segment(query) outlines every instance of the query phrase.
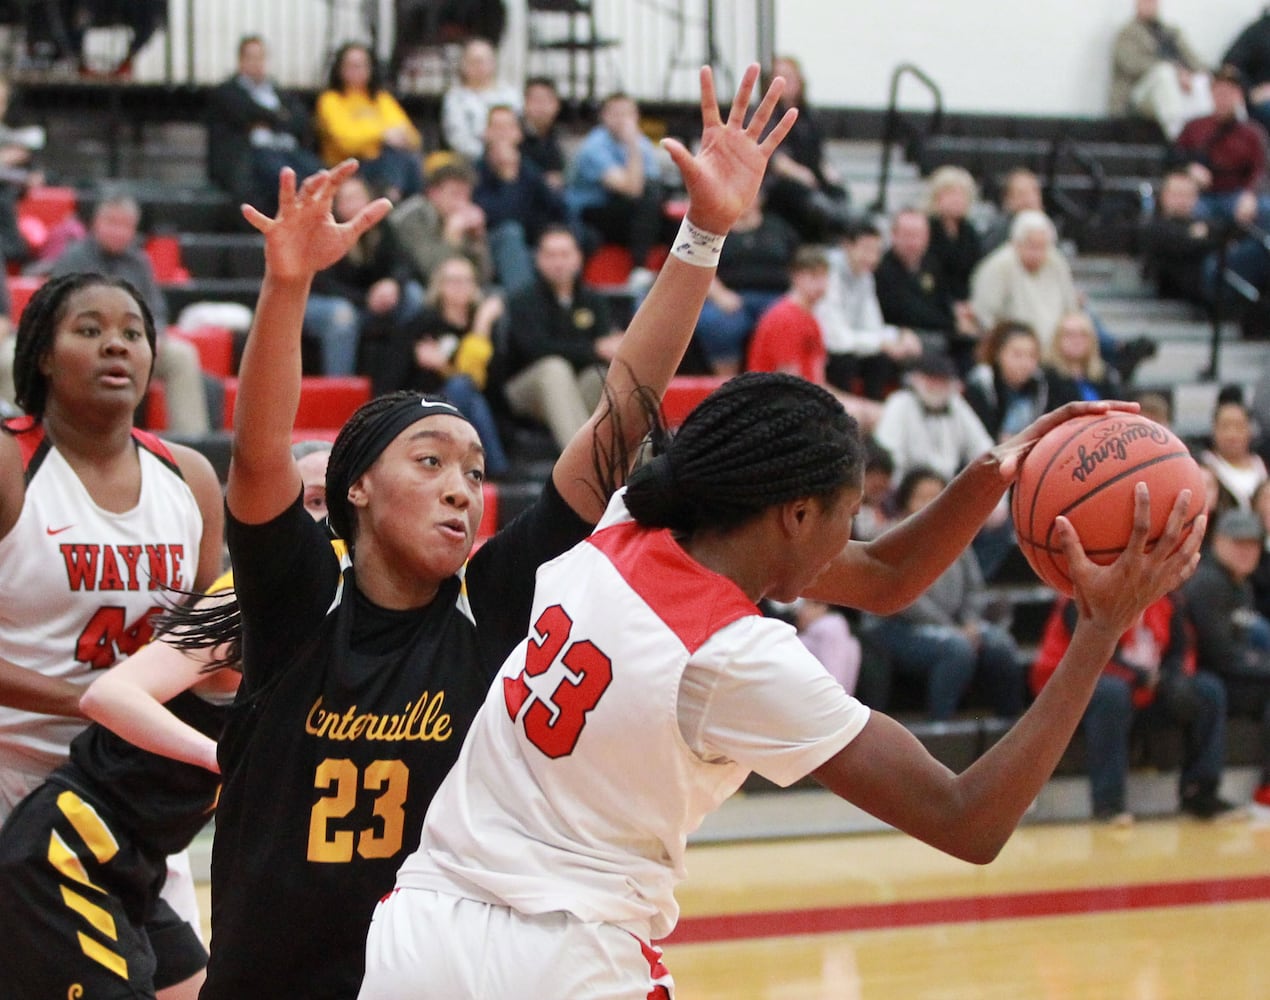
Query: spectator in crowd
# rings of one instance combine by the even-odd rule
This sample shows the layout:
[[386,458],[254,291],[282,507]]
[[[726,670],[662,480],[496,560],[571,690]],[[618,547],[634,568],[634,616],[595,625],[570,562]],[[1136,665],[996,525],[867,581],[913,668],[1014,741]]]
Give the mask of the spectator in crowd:
[[[1185,748],[1179,780],[1179,799],[1182,812],[1207,821],[1235,817],[1239,810],[1218,795],[1224,761],[1226,718],[1226,692],[1221,680],[1212,673],[1196,671],[1195,654],[1188,634],[1185,613],[1178,596],[1166,595],[1144,609],[1137,623],[1119,639],[1114,654],[1098,680],[1082,721],[1093,819],[1125,828],[1135,821],[1126,800],[1131,730],[1137,725],[1181,725],[1185,731]],[[1060,597],[1049,616],[1030,676],[1031,691],[1037,695],[1052,675],[1068,647],[1078,614],[1074,602]]]
[[165,387],[169,430],[182,435],[206,435],[211,427],[207,392],[196,348],[188,342],[167,334],[169,318],[166,300],[156,281],[151,261],[138,243],[138,228],[141,214],[137,201],[128,195],[107,195],[94,207],[88,236],[69,245],[48,267],[49,277],[55,277],[80,272],[92,272],[127,280],[137,289],[150,309],[159,333],[153,374]]
[[791,56],[779,56],[773,59],[768,79],[781,75],[786,82],[779,109],[796,108],[799,115],[793,129],[772,161],[765,183],[769,208],[787,219],[805,242],[826,243],[840,235],[850,222],[848,193],[838,173],[826,159],[823,134],[816,113],[808,101],[804,77],[800,62]]
[[[38,125],[16,126],[8,122],[12,94],[11,83],[0,75],[0,256],[7,265],[23,265],[40,252],[53,235],[45,229],[38,239],[31,239],[20,227],[17,212],[18,201],[29,191],[42,185],[45,180],[44,173],[37,167],[36,154],[44,148],[47,136],[44,128]],[[69,225],[77,227],[76,238],[83,235],[82,224],[73,216],[61,225],[62,230]]]
[[894,464],[888,452],[878,444],[871,435],[864,440],[866,451],[860,507],[853,522],[852,538],[862,541],[869,541],[881,535],[895,521],[893,504],[894,484]]
[[820,248],[808,246],[798,250],[788,269],[789,292],[774,303],[760,318],[749,347],[746,366],[749,371],[786,372],[831,389],[866,434],[876,424],[881,408],[877,402],[830,388],[825,381],[826,352],[820,328],[813,311],[816,304],[824,296],[829,277],[828,261]]
[[[973,548],[968,548],[912,605],[893,615],[867,617],[865,626],[874,639],[889,652],[894,671],[919,678],[924,683],[926,712],[933,721],[944,721],[953,718],[976,679],[982,687],[995,715],[1012,719],[1024,710],[1025,662],[1007,629],[987,618],[989,596]],[[908,518],[924,508],[942,492],[949,480],[929,467],[914,466],[905,473],[895,491],[899,516]]]
[[432,273],[423,311],[416,322],[394,329],[391,351],[393,380],[383,385],[382,392],[403,388],[445,395],[476,428],[485,452],[486,475],[497,477],[506,474],[509,465],[489,403],[483,393],[488,381],[488,370],[493,353],[493,331],[505,312],[502,296],[482,294],[474,267],[466,257],[456,255],[443,261]]
[[1254,449],[1254,428],[1252,416],[1238,387],[1225,387],[1220,393],[1213,413],[1209,444],[1200,454],[1201,463],[1213,471],[1219,485],[1218,512],[1233,507],[1251,510],[1252,499],[1258,489],[1268,478],[1267,465]]
[[1262,191],[1266,177],[1266,131],[1259,123],[1247,120],[1243,94],[1243,75],[1236,67],[1226,65],[1215,71],[1212,81],[1213,113],[1190,121],[1178,136],[1171,151],[1171,162],[1185,166],[1200,186],[1200,210],[1212,222],[1234,222],[1244,226],[1255,222],[1262,229],[1269,228],[1270,208]]
[[885,400],[874,434],[877,443],[888,452],[895,466],[895,475],[901,478],[912,468],[922,466],[930,468],[945,479],[951,479],[973,458],[993,446],[994,441],[961,393],[961,382],[955,365],[947,353],[927,350],[915,363],[906,378],[906,385],[892,392]]
[[971,174],[960,166],[941,166],[932,173],[928,182],[927,212],[930,222],[930,253],[937,263],[947,283],[949,293],[955,302],[969,301],[971,275],[983,256],[981,238],[968,217],[977,198],[977,186]]
[[1078,309],[1063,315],[1056,327],[1048,345],[1043,349],[1042,356],[1049,388],[1049,406],[1054,408],[1072,400],[1090,400],[1120,398],[1122,385],[1118,372],[1106,363],[1101,353],[1100,342],[1092,319],[1087,312]]
[[1017,167],[1008,172],[1002,184],[997,214],[982,236],[981,244],[984,255],[990,253],[1009,241],[1011,228],[1015,217],[1021,211],[1031,211],[1044,212],[1044,202],[1040,179],[1032,170],[1022,167]]
[[486,128],[491,108],[508,107],[518,116],[523,96],[518,89],[497,79],[497,59],[494,47],[487,40],[478,37],[468,41],[463,47],[458,66],[458,78],[443,94],[441,108],[441,129],[444,142],[447,148],[474,162],[483,155]]
[[646,266],[650,249],[663,240],[666,221],[662,210],[663,192],[660,180],[660,166],[653,143],[641,132],[638,106],[633,98],[621,92],[606,96],[599,110],[599,122],[586,136],[575,153],[565,198],[576,220],[595,233],[600,241],[621,245],[628,250],[635,265],[629,280],[632,290],[643,291],[651,284],[652,273]]
[[209,92],[207,110],[209,179],[239,201],[249,202],[267,213],[275,212],[277,177],[282,167],[292,167],[300,180],[321,168],[322,163],[313,151],[314,140],[310,113],[298,97],[281,89],[268,73],[268,51],[263,37],[249,34],[239,41],[236,72]]
[[385,86],[380,68],[370,49],[361,42],[349,42],[340,46],[333,58],[326,88],[316,97],[315,120],[321,158],[328,167],[351,157],[358,158],[361,170],[371,185],[395,203],[419,193],[423,186],[420,156],[423,139],[405,111]]
[[1270,654],[1264,643],[1265,622],[1256,613],[1250,577],[1257,568],[1264,545],[1262,524],[1256,514],[1246,509],[1229,508],[1217,516],[1207,550],[1193,576],[1182,587],[1189,623],[1194,633],[1198,668],[1216,675],[1224,682],[1230,715],[1257,718],[1262,726],[1260,779],[1252,800],[1259,806],[1270,806]]
[[557,124],[561,103],[555,83],[550,77],[536,76],[527,79],[524,90],[522,114],[523,137],[521,147],[522,155],[537,166],[553,190],[564,191],[566,162]]
[[[326,375],[350,375],[360,372],[370,375],[375,392],[380,393],[399,379],[391,346],[406,331],[413,330],[423,309],[423,289],[415,279],[411,263],[390,228],[377,226],[364,234],[343,258],[315,275],[304,315],[304,333],[322,342],[322,372]],[[338,221],[350,221],[373,200],[365,177],[356,175],[343,180],[334,198],[333,213]]]
[[1263,530],[1263,549],[1256,568],[1250,578],[1254,597],[1254,605],[1258,614],[1270,623],[1270,479],[1259,486],[1253,496],[1251,507],[1261,522]]
[[1242,73],[1248,88],[1248,113],[1266,129],[1270,129],[1270,8],[1267,8],[1241,31],[1222,58],[1221,64],[1234,66]]
[[[1199,184],[1186,169],[1174,169],[1166,174],[1160,184],[1156,215],[1147,223],[1143,233],[1144,269],[1154,281],[1158,296],[1165,298],[1179,299],[1203,306],[1213,301],[1216,288],[1219,246],[1232,235],[1227,226],[1213,224],[1199,209]],[[1249,299],[1259,294],[1270,275],[1270,254],[1259,240],[1237,237],[1227,245],[1226,273],[1220,280],[1231,281]]]
[[853,635],[846,616],[824,602],[809,598],[798,598],[793,603],[793,622],[800,641],[849,695],[855,693],[861,667],[862,651],[860,640]]
[[885,322],[898,327],[911,329],[923,339],[924,348],[941,348],[956,361],[959,372],[968,370],[972,362],[973,349],[980,331],[970,304],[955,302],[937,262],[930,253],[930,225],[927,216],[917,209],[901,209],[891,221],[891,245],[879,263],[875,273],[877,295]]
[[902,366],[922,353],[922,342],[912,330],[889,324],[884,320],[876,289],[875,274],[882,256],[882,234],[870,221],[851,223],[837,246],[828,252],[830,278],[827,292],[815,308],[828,354],[827,377],[829,384],[843,391],[859,390],[867,398],[881,400],[898,383]]
[[501,366],[505,379],[503,393],[512,414],[545,423],[561,450],[586,421],[599,401],[608,363],[614,358],[623,334],[611,324],[607,298],[581,284],[583,253],[573,233],[566,227],[551,227],[542,234],[536,252],[536,280],[507,299],[508,353]]
[[1049,410],[1049,385],[1041,366],[1041,348],[1036,332],[1023,323],[1003,322],[993,327],[980,343],[977,363],[967,377],[963,395],[990,435],[999,442],[1011,436]]
[[715,374],[732,375],[741,370],[747,347],[760,316],[779,299],[788,286],[789,267],[799,246],[798,235],[782,217],[766,210],[761,193],[739,218],[723,247],[715,277],[694,331],[694,342]]
[[[967,377],[964,393],[966,400],[989,434],[997,441],[1005,440],[1055,406],[1047,377],[1041,367],[1041,350],[1036,333],[1024,324],[1005,322],[994,327],[980,344],[977,363]],[[1011,520],[1003,504],[977,534],[973,543],[985,579],[994,580],[1012,552],[1017,550],[1017,538]]]
[[443,260],[457,253],[467,257],[475,266],[482,285],[489,284],[493,276],[492,258],[486,234],[485,213],[473,200],[476,181],[475,173],[466,162],[452,160],[440,164],[429,172],[425,192],[396,204],[387,221],[399,243],[409,255],[418,279],[429,282],[432,271]]
[[1062,316],[1081,307],[1069,265],[1057,246],[1057,232],[1051,220],[1041,211],[1025,210],[1015,215],[1009,242],[988,255],[976,269],[971,282],[973,311],[985,329],[1007,320],[1022,323],[1036,331],[1046,346]]
[[[167,4],[164,0],[63,0],[63,2],[48,2],[28,6],[42,8],[47,19],[47,29],[55,48],[57,59],[71,61],[83,76],[102,76],[127,78],[132,75],[134,60],[165,21]],[[88,63],[85,51],[85,39],[89,28],[121,26],[129,30],[129,40],[123,58],[104,71]]]
[[566,209],[561,195],[547,183],[538,168],[522,155],[520,125],[515,111],[511,107],[497,106],[490,110],[484,138],[484,153],[476,165],[476,181],[471,200],[484,212],[485,230],[497,282],[507,291],[513,291],[531,282],[534,275],[531,250],[546,227],[566,222]]
[[1135,16],[1118,32],[1113,49],[1109,113],[1114,116],[1140,115],[1157,121],[1169,141],[1174,140],[1188,121],[1211,113],[1213,108],[1209,77],[1202,61],[1177,26],[1166,24],[1159,18],[1159,0],[1135,0]]

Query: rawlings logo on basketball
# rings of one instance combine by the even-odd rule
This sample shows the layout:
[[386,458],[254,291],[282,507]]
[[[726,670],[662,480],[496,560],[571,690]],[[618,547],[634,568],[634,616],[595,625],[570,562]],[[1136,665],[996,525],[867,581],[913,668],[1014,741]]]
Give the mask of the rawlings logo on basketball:
[[1111,460],[1123,462],[1128,458],[1129,445],[1143,439],[1159,444],[1168,444],[1170,435],[1161,425],[1139,423],[1127,424],[1117,423],[1107,428],[1096,428],[1092,436],[1100,440],[1091,448],[1082,444],[1078,446],[1075,458],[1076,464],[1072,472],[1072,479],[1083,484],[1102,462]]

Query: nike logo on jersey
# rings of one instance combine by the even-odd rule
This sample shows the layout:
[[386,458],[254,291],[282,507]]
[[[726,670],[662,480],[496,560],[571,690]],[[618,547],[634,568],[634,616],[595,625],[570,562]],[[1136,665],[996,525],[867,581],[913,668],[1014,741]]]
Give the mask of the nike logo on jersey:
[[46,532],[50,537],[64,532],[74,527],[74,524],[55,529],[51,526],[46,527]]

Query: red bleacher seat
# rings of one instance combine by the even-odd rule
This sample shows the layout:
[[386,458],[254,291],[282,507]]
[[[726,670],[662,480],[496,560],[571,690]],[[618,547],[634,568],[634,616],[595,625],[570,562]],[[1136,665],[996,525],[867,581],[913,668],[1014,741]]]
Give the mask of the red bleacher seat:
[[168,425],[168,416],[166,394],[163,384],[156,379],[152,379],[147,390],[144,409],[144,426],[147,430],[158,431],[166,429]]
[[151,262],[156,280],[160,285],[181,284],[190,281],[190,272],[182,265],[180,242],[175,234],[157,234],[149,237],[145,244],[145,250]]
[[584,283],[597,288],[621,286],[626,283],[633,266],[631,254],[622,246],[615,244],[605,244],[598,248],[588,259],[584,268],[583,277]]
[[662,399],[662,410],[667,426],[672,427],[679,426],[695,406],[711,392],[727,380],[726,376],[676,376],[671,381]]
[[168,334],[191,343],[195,346],[199,353],[200,367],[209,374],[224,378],[231,376],[233,372],[234,339],[232,331],[225,327],[206,326],[193,328],[169,327]]
[[72,187],[50,186],[42,186],[29,189],[17,203],[17,213],[19,217],[27,216],[39,219],[47,227],[51,228],[77,210],[77,191]]
[[37,276],[9,275],[6,279],[8,292],[10,300],[10,317],[14,325],[18,322],[27,304],[34,293],[43,283],[45,279]]
[[[300,437],[316,436],[312,432],[339,428],[357,408],[371,398],[370,379],[363,376],[307,376],[302,378],[300,400],[294,425]],[[226,378],[224,382],[225,393],[224,406],[225,429],[231,429],[238,387],[238,378]]]

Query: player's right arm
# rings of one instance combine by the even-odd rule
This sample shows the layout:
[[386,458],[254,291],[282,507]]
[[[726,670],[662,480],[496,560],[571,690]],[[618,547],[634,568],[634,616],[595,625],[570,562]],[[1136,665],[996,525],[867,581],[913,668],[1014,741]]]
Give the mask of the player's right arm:
[[382,198],[365,207],[353,220],[339,224],[330,211],[336,189],[357,170],[357,162],[350,160],[310,176],[297,190],[294,170],[283,169],[279,182],[279,213],[272,219],[247,204],[242,207],[245,219],[265,236],[265,276],[240,367],[238,394],[235,408],[233,446],[226,499],[233,516],[246,524],[260,524],[271,520],[293,503],[302,486],[290,449],[301,386],[301,336],[305,308],[314,275],[343,257],[359,237],[384,217],[392,205]]
[[1136,489],[1133,533],[1127,550],[1110,566],[1097,566],[1086,557],[1068,521],[1059,519],[1059,539],[1071,566],[1079,618],[1068,648],[1051,679],[1012,730],[959,776],[934,759],[908,730],[880,712],[874,712],[859,736],[813,774],[830,790],[887,823],[963,860],[983,864],[995,857],[1053,771],[1081,720],[1098,678],[1121,637],[1145,607],[1177,587],[1196,568],[1204,529],[1203,516],[1185,533],[1188,503],[1203,503],[1182,491],[1159,543],[1148,552],[1149,498],[1144,483]]
[[[80,717],[78,701],[82,688],[66,681],[48,677],[0,658],[0,704],[10,707],[43,714],[71,717]],[[21,454],[17,444],[8,433],[0,431],[0,538],[7,536],[19,519],[25,499],[25,484]]]
[[850,542],[807,591],[805,596],[832,604],[860,609],[879,614],[892,614],[908,606],[922,594],[969,545],[1017,475],[1021,462],[1033,445],[1048,432],[1073,417],[1119,409],[1136,412],[1138,404],[1112,401],[1073,402],[1040,417],[1025,429],[973,460],[927,507],[901,521],[870,542]]

